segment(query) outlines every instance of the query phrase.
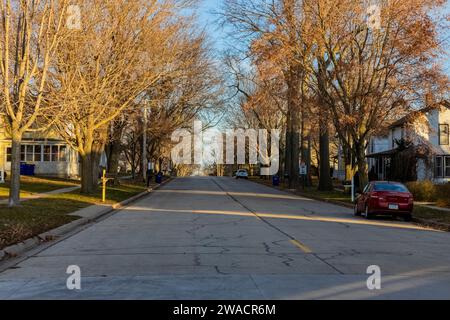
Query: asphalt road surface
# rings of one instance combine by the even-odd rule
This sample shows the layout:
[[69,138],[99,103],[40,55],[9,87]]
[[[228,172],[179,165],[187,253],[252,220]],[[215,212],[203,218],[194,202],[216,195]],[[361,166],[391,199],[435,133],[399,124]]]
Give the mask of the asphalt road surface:
[[[294,196],[256,183],[228,178],[208,178],[176,179],[148,197],[87,228],[44,249],[36,250],[26,259],[0,274],[0,299],[426,299],[430,298],[450,299],[450,234],[421,228],[409,223],[388,219],[366,220],[354,217],[349,209]],[[68,276],[67,269],[70,265],[80,266],[81,274],[81,290],[68,290],[66,284]],[[367,286],[367,268],[372,265],[379,266],[381,273],[381,290],[369,290]]]

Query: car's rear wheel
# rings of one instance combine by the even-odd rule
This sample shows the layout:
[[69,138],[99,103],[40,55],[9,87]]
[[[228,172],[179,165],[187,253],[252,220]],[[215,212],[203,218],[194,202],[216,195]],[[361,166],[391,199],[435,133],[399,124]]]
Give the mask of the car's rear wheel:
[[358,208],[358,204],[355,204],[354,209],[354,216],[361,216],[361,213]]
[[404,216],[404,221],[406,222],[410,222],[414,219],[413,218],[412,214],[407,214],[409,215]]
[[370,213],[370,209],[368,205],[366,205],[365,210],[364,216],[366,219],[370,219],[372,218],[372,214]]

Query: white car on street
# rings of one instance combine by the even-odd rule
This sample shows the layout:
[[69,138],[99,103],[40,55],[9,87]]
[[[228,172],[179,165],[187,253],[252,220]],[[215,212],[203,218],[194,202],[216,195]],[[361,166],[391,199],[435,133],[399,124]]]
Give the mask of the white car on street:
[[248,171],[243,169],[236,171],[236,179],[248,179],[249,177]]

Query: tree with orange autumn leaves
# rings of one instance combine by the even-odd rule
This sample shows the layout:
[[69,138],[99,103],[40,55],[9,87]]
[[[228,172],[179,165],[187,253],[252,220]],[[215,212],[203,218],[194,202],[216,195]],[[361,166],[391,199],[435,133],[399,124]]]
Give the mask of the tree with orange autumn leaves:
[[[443,46],[439,39],[440,17],[436,14],[446,1],[419,0],[405,1],[385,0],[369,3],[346,0],[337,1],[329,0],[228,0],[223,15],[225,19],[247,42],[246,54],[250,57],[256,75],[263,78],[278,77],[284,81],[286,89],[284,98],[287,104],[286,131],[286,154],[285,173],[296,176],[299,154],[298,149],[309,150],[298,140],[304,140],[307,134],[301,129],[313,123],[320,124],[320,133],[321,177],[329,176],[329,129],[335,132],[346,155],[347,177],[351,178],[357,170],[361,188],[368,182],[368,176],[365,151],[371,136],[401,115],[424,106],[437,105],[448,91],[448,78],[444,76],[439,65]],[[379,17],[373,16],[369,8],[379,8]],[[325,189],[331,187],[330,182],[320,180]],[[296,185],[295,179],[291,179],[291,187]]]

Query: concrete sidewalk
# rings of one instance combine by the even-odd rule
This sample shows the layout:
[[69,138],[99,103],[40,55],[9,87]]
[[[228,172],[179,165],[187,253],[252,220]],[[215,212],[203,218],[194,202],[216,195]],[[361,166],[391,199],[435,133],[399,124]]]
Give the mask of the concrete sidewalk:
[[[171,179],[167,179],[161,184],[153,184],[145,191],[121,202],[112,205],[108,204],[99,204],[90,206],[68,214],[72,216],[79,217],[79,219],[28,239],[22,242],[0,250],[0,263],[4,260],[13,257],[17,257],[39,246],[40,244],[62,238],[72,232],[74,232],[81,227],[95,222],[112,213],[117,210],[119,210],[140,199],[148,195],[162,186],[171,181]],[[52,194],[57,193],[62,190],[67,190],[69,189],[54,190]],[[0,264],[0,273],[2,268]]]
[[[73,186],[75,187],[71,187],[50,191],[51,192],[40,193],[34,194],[30,196],[24,197],[20,200],[21,202],[38,199],[48,197],[46,196],[60,194],[69,193],[77,190],[80,189],[80,186]],[[4,200],[0,200],[0,205],[9,203],[9,199],[2,199]]]

